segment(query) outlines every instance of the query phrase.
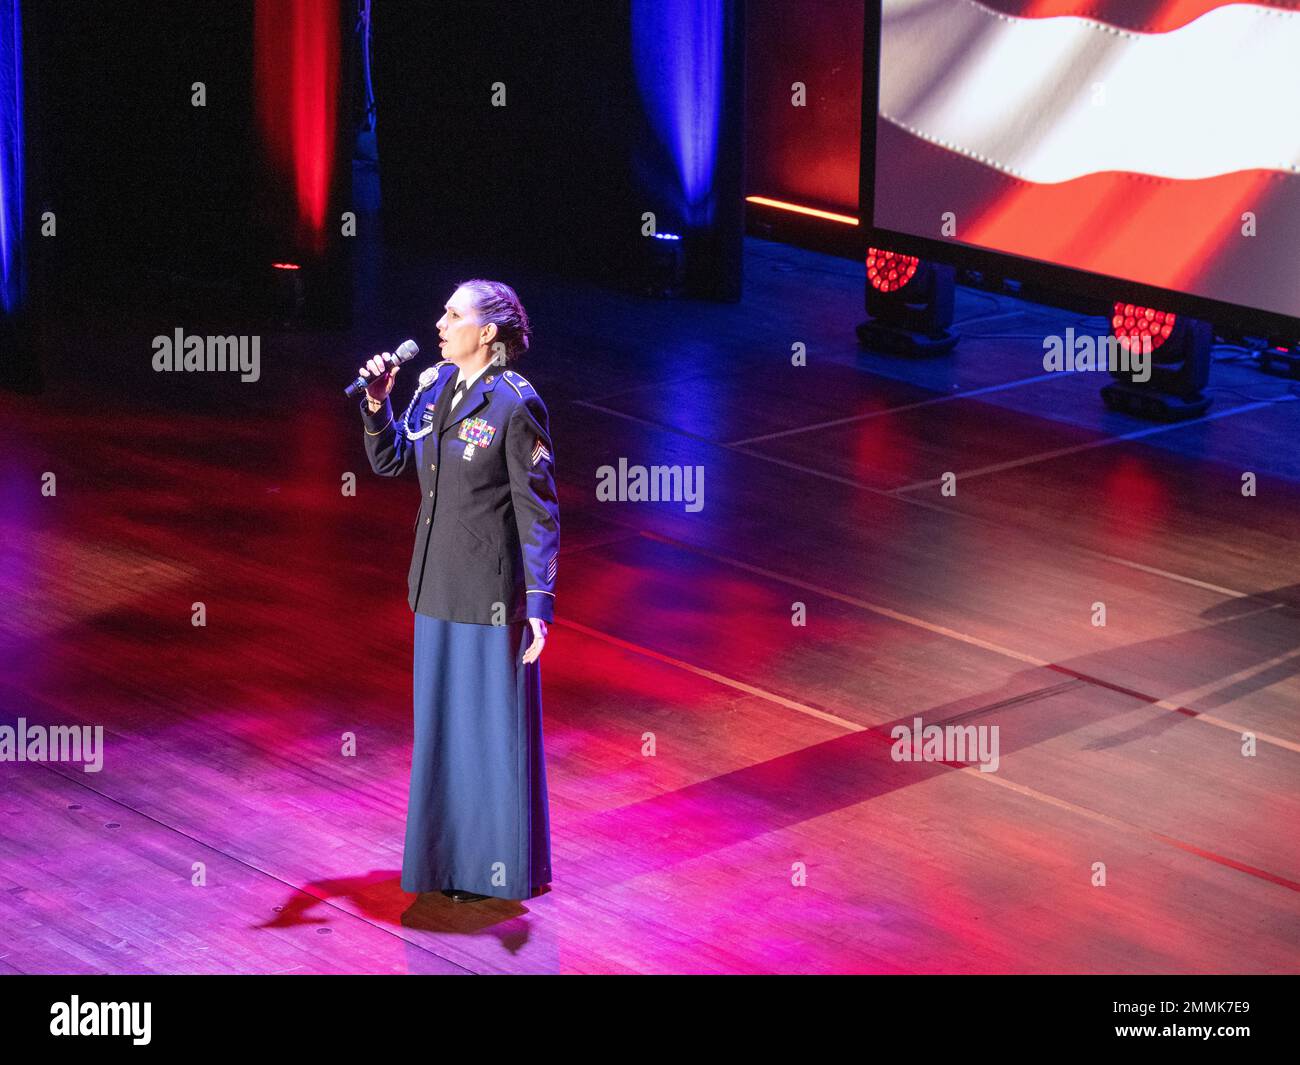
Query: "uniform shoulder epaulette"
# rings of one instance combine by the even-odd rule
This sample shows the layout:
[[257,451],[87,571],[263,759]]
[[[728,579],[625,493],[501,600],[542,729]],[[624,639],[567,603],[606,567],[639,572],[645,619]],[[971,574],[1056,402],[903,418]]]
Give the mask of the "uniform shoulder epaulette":
[[516,392],[522,399],[524,395],[524,390],[532,391],[535,395],[535,390],[527,380],[514,371],[510,370],[503,371],[503,377],[506,381]]

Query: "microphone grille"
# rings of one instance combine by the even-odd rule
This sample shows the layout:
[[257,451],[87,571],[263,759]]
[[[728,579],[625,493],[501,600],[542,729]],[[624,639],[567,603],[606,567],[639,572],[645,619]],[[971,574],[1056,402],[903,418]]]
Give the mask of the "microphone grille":
[[406,362],[413,358],[419,354],[419,347],[413,339],[408,339],[401,344],[394,353],[396,358],[399,362]]

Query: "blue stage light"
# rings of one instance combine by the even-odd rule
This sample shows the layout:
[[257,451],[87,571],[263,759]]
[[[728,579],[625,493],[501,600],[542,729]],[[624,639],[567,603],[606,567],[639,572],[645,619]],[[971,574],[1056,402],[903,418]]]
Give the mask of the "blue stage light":
[[21,308],[23,293],[22,246],[23,195],[22,34],[18,0],[0,0],[0,305],[7,316],[13,314]]
[[677,189],[657,189],[679,214],[688,229],[713,224],[715,179],[723,86],[724,6],[722,0],[631,0],[632,53],[636,81],[651,128],[672,161]]

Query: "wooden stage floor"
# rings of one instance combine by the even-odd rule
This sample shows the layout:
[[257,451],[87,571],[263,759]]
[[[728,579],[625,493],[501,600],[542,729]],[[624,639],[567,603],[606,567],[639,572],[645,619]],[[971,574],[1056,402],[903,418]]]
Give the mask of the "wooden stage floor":
[[[570,280],[496,270],[516,285],[536,324],[534,353],[520,365],[549,406],[563,509],[556,620],[542,662],[555,881],[536,899],[463,905],[399,890],[409,768],[411,616],[404,597],[416,487],[369,474],[355,407],[338,396],[364,351],[431,334],[428,311],[483,262],[455,274],[392,258],[372,267],[387,279],[350,335],[264,334],[259,382],[151,372],[149,339],[179,322],[95,307],[47,336],[54,386],[41,398],[0,398],[4,456],[0,722],[103,725],[105,765],[0,763],[0,971],[20,973],[1282,973],[1300,970],[1300,406],[1286,383],[1228,361],[1215,367],[1210,415],[1187,426],[1156,426],[1103,410],[1097,374],[1043,374],[1042,336],[1081,323],[1077,315],[962,290],[957,307],[967,337],[950,358],[918,363],[858,352],[852,327],[863,317],[861,265],[750,239],[743,304],[650,301]],[[703,466],[705,504],[597,501],[597,468],[617,462]],[[892,727],[923,723],[998,727],[998,768],[893,758]],[[789,365],[794,343],[807,345],[808,366]],[[346,472],[358,475],[355,499],[339,491]],[[40,494],[44,472],[57,474],[57,495]],[[1245,471],[1258,475],[1258,494],[1242,496]]]

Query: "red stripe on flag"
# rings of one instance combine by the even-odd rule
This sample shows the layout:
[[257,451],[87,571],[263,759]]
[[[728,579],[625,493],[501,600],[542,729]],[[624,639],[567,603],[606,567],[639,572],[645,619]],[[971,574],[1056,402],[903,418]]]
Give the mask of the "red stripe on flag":
[[988,212],[966,228],[965,239],[977,244],[1108,275],[1133,277],[1161,287],[1182,290],[1191,286],[1201,266],[1224,246],[1242,239],[1240,219],[1244,211],[1259,211],[1273,182],[1290,179],[1270,171],[1248,171],[1195,181],[1169,181],[1122,173],[1095,174],[1053,185],[1015,184]]
[[[957,241],[1007,253],[1300,317],[1300,176],[1271,171],[1249,170],[1199,180],[1183,181],[1110,171],[1050,185],[1025,182],[917,138],[881,119],[878,128],[875,222],[885,228],[938,239],[945,214],[955,215]],[[1256,215],[1257,235],[1243,235],[1243,212]]]
[[[982,6],[1012,16],[1027,18],[1043,18],[1070,16],[1088,19],[1116,27],[1144,33],[1161,33],[1175,30],[1216,9],[1233,5],[1231,0],[982,0]],[[1300,0],[1252,0],[1253,6],[1289,11],[1300,11]]]

